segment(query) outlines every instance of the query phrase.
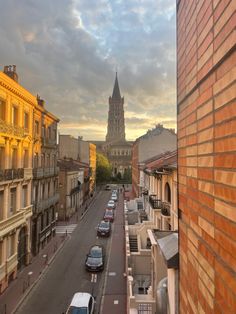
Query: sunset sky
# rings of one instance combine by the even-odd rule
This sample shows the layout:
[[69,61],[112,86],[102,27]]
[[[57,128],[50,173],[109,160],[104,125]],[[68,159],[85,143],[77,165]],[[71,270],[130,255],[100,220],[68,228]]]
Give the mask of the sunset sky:
[[60,134],[70,134],[74,136],[81,136],[85,139],[104,140],[107,128],[108,106],[108,99],[112,93],[116,69],[118,73],[118,77],[121,93],[125,100],[126,140],[133,140],[161,122],[167,128],[176,128],[176,76],[175,33],[176,29],[175,20],[175,0],[39,0],[0,0],[1,7],[0,14],[0,66],[2,71],[4,65],[16,64],[20,83],[34,95],[39,94],[46,102],[46,108],[60,118],[59,130]]

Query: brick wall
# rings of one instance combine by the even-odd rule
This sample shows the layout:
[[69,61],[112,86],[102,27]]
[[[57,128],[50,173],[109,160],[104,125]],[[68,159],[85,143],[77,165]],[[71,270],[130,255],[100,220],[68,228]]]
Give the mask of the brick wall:
[[178,155],[179,205],[180,213],[179,222],[180,244],[180,313],[236,313],[236,102],[236,0],[178,0],[177,5],[177,53],[178,115]]

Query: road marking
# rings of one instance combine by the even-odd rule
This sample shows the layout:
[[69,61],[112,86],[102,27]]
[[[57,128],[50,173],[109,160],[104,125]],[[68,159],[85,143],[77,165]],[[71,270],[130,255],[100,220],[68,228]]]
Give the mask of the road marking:
[[116,276],[116,272],[109,272],[108,275],[111,276]]
[[120,302],[118,300],[114,300],[114,304],[118,304]]
[[92,273],[91,276],[91,281],[92,283],[96,283],[97,281],[97,274]]
[[68,225],[62,225],[56,226],[56,234],[59,234],[72,233],[77,226],[77,224],[72,224]]

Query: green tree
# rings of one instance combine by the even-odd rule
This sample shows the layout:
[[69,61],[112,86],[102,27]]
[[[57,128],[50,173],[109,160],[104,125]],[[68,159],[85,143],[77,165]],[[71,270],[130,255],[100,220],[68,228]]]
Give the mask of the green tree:
[[131,184],[132,182],[132,172],[131,168],[126,168],[128,169],[125,169],[123,178],[126,182]]
[[112,172],[112,168],[108,160],[103,154],[99,153],[97,153],[96,160],[96,180],[98,184],[101,183],[109,182],[110,181]]

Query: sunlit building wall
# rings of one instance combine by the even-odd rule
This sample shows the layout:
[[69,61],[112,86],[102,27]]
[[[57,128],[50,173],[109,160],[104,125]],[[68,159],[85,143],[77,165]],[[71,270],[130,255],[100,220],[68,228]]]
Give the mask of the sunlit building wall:
[[37,104],[36,98],[17,83],[17,76],[15,66],[8,66],[4,68],[4,73],[0,71],[0,293],[4,291],[8,285],[17,275],[17,271],[29,263],[30,255],[30,245],[31,225],[30,221],[32,214],[31,189],[32,185],[32,164],[33,142],[33,115],[34,109]]

